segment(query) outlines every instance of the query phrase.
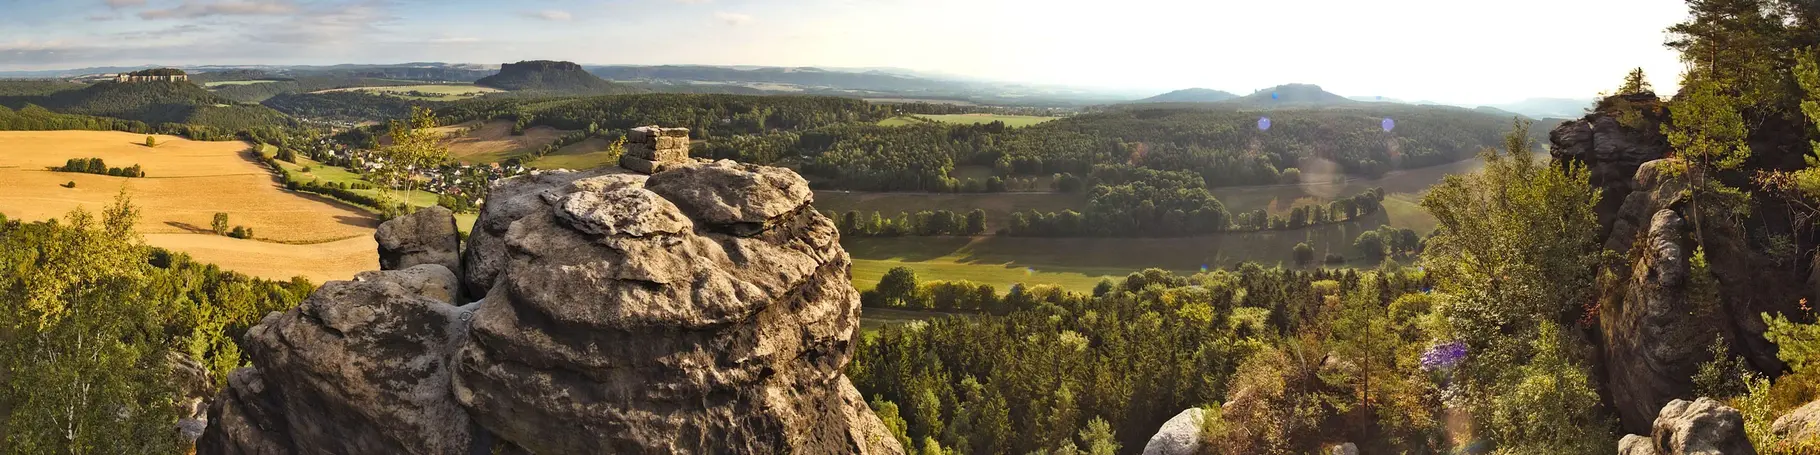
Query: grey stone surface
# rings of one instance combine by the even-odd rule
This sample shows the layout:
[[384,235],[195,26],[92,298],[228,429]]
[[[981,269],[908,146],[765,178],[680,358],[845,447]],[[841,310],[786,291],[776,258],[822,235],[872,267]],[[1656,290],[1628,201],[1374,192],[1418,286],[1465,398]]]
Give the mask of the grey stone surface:
[[1196,455],[1201,447],[1200,439],[1205,411],[1200,408],[1189,408],[1179,413],[1164,423],[1150,439],[1143,449],[1142,455]]
[[439,264],[456,274],[460,274],[460,239],[452,211],[436,205],[382,223],[375,233],[375,239],[379,245],[380,266],[381,270],[399,270],[422,264]]

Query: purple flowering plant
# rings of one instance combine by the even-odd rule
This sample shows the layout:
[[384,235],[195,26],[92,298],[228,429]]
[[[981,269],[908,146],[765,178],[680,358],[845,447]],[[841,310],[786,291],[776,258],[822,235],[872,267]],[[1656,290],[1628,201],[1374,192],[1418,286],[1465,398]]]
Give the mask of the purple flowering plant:
[[1465,358],[1467,351],[1466,345],[1458,340],[1452,342],[1437,344],[1421,355],[1420,362],[1421,366],[1424,370],[1433,371],[1452,368]]

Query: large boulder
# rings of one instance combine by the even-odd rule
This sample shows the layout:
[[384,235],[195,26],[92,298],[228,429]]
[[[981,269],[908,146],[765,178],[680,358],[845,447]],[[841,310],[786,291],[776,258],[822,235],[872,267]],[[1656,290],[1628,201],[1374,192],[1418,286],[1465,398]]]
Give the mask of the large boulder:
[[1637,189],[1633,177],[1642,163],[1669,156],[1670,148],[1665,136],[1660,133],[1659,125],[1667,119],[1667,113],[1653,92],[1612,97],[1600,102],[1600,109],[1581,119],[1565,122],[1550,131],[1551,155],[1558,159],[1585,164],[1589,172],[1590,184],[1602,190],[1602,198],[1596,208],[1602,225],[1609,226],[1609,221],[1632,190]]
[[503,269],[506,258],[505,233],[513,222],[546,206],[541,194],[561,188],[576,180],[606,175],[627,174],[624,170],[616,168],[599,168],[585,171],[555,170],[540,170],[524,175],[493,182],[486,200],[471,231],[462,254],[460,275],[466,295],[478,298],[486,295]]
[[[427,285],[409,289],[399,283],[423,282],[426,276],[452,281],[449,271],[431,263],[408,271],[391,271],[365,275],[362,281],[334,281],[325,284],[293,310],[269,315],[246,333],[246,346],[255,366],[235,371],[211,412],[217,417],[197,445],[200,453],[220,454],[355,453],[457,454],[469,452],[472,440],[468,415],[451,396],[447,355],[468,337],[463,311],[441,299],[446,291]],[[419,293],[426,288],[439,294],[435,299]]]
[[1702,397],[1694,401],[1674,400],[1662,409],[1654,423],[1651,439],[1657,452],[1662,455],[1755,455],[1756,451],[1745,434],[1743,419],[1738,411],[1709,398]]
[[455,274],[460,274],[460,239],[453,213],[447,208],[437,206],[427,208],[387,221],[379,226],[374,236],[378,244],[381,270],[400,270],[423,264],[439,264]]
[[1800,407],[1774,420],[1771,427],[1772,432],[1779,440],[1792,441],[1805,441],[1820,437],[1820,400],[1816,400]]
[[1200,438],[1206,411],[1198,407],[1184,410],[1164,423],[1145,445],[1142,455],[1193,455],[1199,452],[1201,445]]
[[497,183],[490,204],[508,204],[485,209],[468,256],[468,286],[489,291],[476,308],[470,338],[455,356],[454,394],[482,426],[500,439],[535,453],[902,453],[841,371],[851,359],[859,305],[847,273],[850,262],[832,222],[809,207],[811,195],[804,180],[784,169],[720,162],[685,164],[652,177],[614,172],[531,175]]

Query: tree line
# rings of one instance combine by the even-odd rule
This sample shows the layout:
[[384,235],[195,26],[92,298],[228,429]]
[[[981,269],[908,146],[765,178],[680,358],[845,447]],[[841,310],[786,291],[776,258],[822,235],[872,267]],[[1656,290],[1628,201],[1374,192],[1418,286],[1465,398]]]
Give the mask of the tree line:
[[51,171],[87,173],[120,177],[138,178],[146,175],[139,165],[135,164],[129,167],[108,167],[101,158],[70,158],[64,166],[50,167]]

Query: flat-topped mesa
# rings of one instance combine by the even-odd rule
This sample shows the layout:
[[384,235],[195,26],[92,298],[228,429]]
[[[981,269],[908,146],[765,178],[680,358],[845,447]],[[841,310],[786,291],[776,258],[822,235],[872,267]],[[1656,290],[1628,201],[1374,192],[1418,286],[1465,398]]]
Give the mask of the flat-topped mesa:
[[689,155],[690,143],[688,128],[666,128],[653,125],[631,129],[626,137],[625,150],[620,159],[620,167],[646,174],[653,174],[691,161]]

